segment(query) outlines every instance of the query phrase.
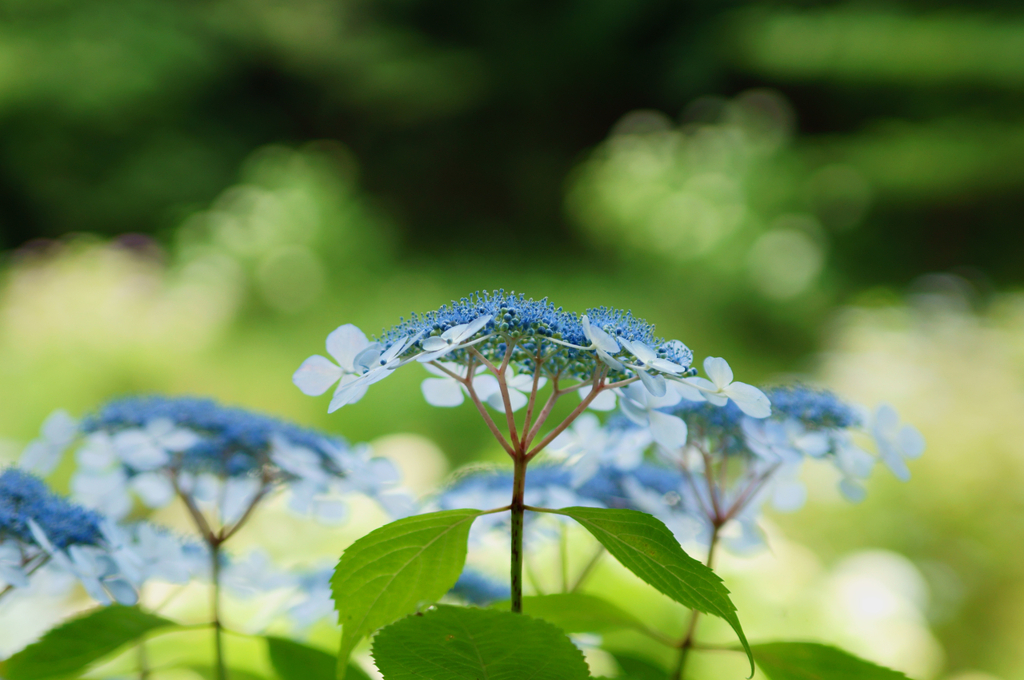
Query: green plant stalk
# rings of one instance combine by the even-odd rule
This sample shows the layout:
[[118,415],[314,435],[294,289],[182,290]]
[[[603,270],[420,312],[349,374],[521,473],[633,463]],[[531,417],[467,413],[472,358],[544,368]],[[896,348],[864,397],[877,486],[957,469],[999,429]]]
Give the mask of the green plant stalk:
[[[681,680],[682,676],[690,651],[694,646],[695,641],[694,639],[699,615],[699,611],[693,610],[691,616],[687,631],[683,639],[679,645],[680,652],[676,667],[671,677],[671,680]],[[706,565],[708,568],[712,568],[714,554],[718,539],[720,524],[716,521],[713,525],[712,534],[709,543],[709,547]]]
[[520,455],[515,458],[514,463],[513,494],[510,506],[511,516],[511,611],[515,613],[522,613],[523,544],[523,535],[525,508],[524,499],[527,461],[524,456]]
[[227,676],[223,650],[223,633],[220,612],[220,545],[217,540],[210,542],[212,586],[211,607],[212,611],[217,675],[217,680],[226,680]]

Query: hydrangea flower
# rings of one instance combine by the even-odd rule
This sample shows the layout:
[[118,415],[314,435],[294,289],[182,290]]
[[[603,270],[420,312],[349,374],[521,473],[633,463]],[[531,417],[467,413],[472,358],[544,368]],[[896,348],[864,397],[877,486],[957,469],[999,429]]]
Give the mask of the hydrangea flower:
[[74,504],[50,491],[43,481],[21,470],[10,468],[0,473],[0,576],[6,583],[5,592],[14,587],[26,587],[31,573],[47,564],[73,574],[93,598],[105,604],[113,600],[133,605],[137,599],[135,589],[111,555],[111,549],[105,539],[102,529],[103,518],[97,513]]
[[[756,521],[765,502],[784,512],[793,512],[804,504],[808,492],[798,477],[803,464],[808,458],[831,462],[840,473],[839,489],[850,501],[861,501],[866,493],[862,485],[879,458],[891,465],[901,479],[908,475],[903,459],[923,451],[923,440],[911,426],[900,426],[895,412],[881,406],[868,428],[861,409],[843,402],[830,392],[797,385],[764,390],[774,409],[768,418],[752,418],[735,400],[716,407],[713,401],[668,400],[674,404],[655,409],[640,400],[653,398],[642,391],[619,400],[624,415],[630,419],[630,425],[655,434],[659,427],[650,420],[653,413],[679,418],[684,424],[672,447],[665,445],[666,436],[651,438],[658,444],[657,453],[664,466],[655,476],[645,468],[643,452],[615,451],[619,464],[614,469],[625,476],[617,485],[635,507],[662,518],[681,540],[710,541],[712,537],[734,551],[747,552],[763,542]],[[580,454],[567,460],[587,469],[602,467],[607,458],[603,443],[624,427],[621,417],[602,427],[588,421],[582,431],[561,437],[559,443]],[[875,437],[878,459],[854,442],[867,436],[869,428]],[[622,391],[641,389],[635,383]],[[634,440],[639,447],[647,448],[643,440]]]
[[486,606],[490,604],[507,598],[509,590],[507,583],[501,583],[475,570],[467,568],[462,573],[457,581],[448,593],[470,604],[478,606]]
[[901,426],[899,416],[893,407],[887,404],[882,404],[874,412],[871,425],[871,430],[877,444],[882,462],[888,467],[897,478],[904,482],[909,480],[910,472],[904,459],[915,459],[921,456],[925,448],[925,442],[919,431],[911,425],[905,424]]
[[[329,335],[328,350],[338,361],[338,366],[318,354],[304,361],[292,379],[305,394],[323,394],[331,385],[349,375],[356,375],[362,388],[388,375],[396,368],[414,360],[422,364],[444,358],[446,364],[512,366],[515,376],[532,377],[538,369],[545,378],[592,380],[597,370],[608,371],[606,385],[622,380],[654,378],[663,374],[679,377],[685,374],[692,360],[692,352],[679,341],[665,341],[654,336],[653,327],[628,312],[605,308],[593,309],[581,316],[561,310],[545,299],[538,301],[502,291],[479,293],[423,315],[414,314],[371,342],[349,323]],[[337,334],[359,340],[350,347],[366,346],[357,356],[338,351],[331,339]],[[532,381],[524,377],[515,389],[522,391],[532,387]],[[340,385],[335,395],[353,390],[354,381]],[[632,347],[644,356],[639,357],[623,348]],[[341,406],[341,401],[332,401],[329,411]],[[352,403],[357,399],[346,397],[343,403]]]
[[[696,371],[690,368],[694,353],[680,341],[656,337],[653,326],[625,311],[605,307],[589,309],[582,315],[566,311],[545,299],[535,300],[501,290],[476,294],[422,315],[414,313],[372,341],[351,325],[342,326],[328,337],[328,348],[338,365],[316,354],[302,362],[292,380],[304,394],[321,395],[338,381],[328,412],[361,398],[367,386],[386,377],[407,363],[425,364],[434,376],[421,387],[428,402],[443,406],[459,405],[468,396],[495,438],[513,460],[512,477],[499,483],[469,482],[448,491],[442,499],[448,506],[485,508],[505,505],[496,499],[507,493],[511,497],[512,611],[521,611],[522,545],[526,497],[549,496],[529,504],[562,506],[594,501],[578,495],[584,475],[577,479],[578,488],[563,484],[540,485],[526,478],[527,464],[564,432],[587,408],[610,409],[618,401],[630,417],[647,427],[653,439],[669,449],[684,445],[687,435],[685,421],[660,409],[684,398],[718,404],[734,403],[754,417],[766,417],[770,411],[769,399],[754,387],[732,381],[731,371],[722,359],[704,363],[712,380],[695,379]],[[583,400],[558,425],[542,432],[560,397],[575,391]],[[336,337],[355,338],[345,353],[332,348]],[[483,518],[474,525],[474,531],[496,520]],[[548,396],[539,402],[538,395],[549,386]]]
[[181,495],[196,513],[201,506],[214,508],[222,527],[239,523],[252,506],[278,486],[289,486],[293,492],[293,507],[301,511],[312,510],[325,519],[335,520],[344,515],[340,495],[357,491],[379,499],[397,485],[398,473],[388,461],[372,457],[367,447],[351,447],[344,440],[243,409],[223,406],[209,399],[149,396],[115,400],[81,422],[85,445],[77,452],[79,468],[71,482],[77,496],[90,505],[102,508],[117,519],[131,511],[134,496],[151,508],[163,507]]
[[66,411],[58,409],[48,416],[41,426],[40,437],[29,443],[22,453],[18,463],[19,468],[38,475],[45,476],[51,473],[77,435],[78,422]]

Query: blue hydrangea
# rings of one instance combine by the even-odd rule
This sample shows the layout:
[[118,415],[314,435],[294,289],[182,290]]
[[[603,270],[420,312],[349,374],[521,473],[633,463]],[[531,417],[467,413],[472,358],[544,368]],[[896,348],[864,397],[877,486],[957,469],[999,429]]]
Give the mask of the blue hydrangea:
[[32,475],[15,468],[9,468],[0,473],[0,542],[13,539],[27,545],[37,545],[29,526],[29,520],[35,521],[57,548],[64,549],[73,545],[98,545],[102,539],[100,528],[102,518],[100,514],[77,505],[51,491],[45,483]]
[[[418,338],[401,353],[409,356],[423,351],[422,342],[427,338],[440,335],[452,328],[484,316],[492,317],[480,333],[495,334],[493,339],[478,345],[477,349],[491,360],[501,363],[506,351],[506,338],[517,341],[512,363],[520,372],[533,373],[536,350],[552,350],[556,353],[548,365],[548,373],[563,371],[574,377],[586,380],[597,366],[597,358],[592,352],[575,349],[553,343],[551,338],[584,348],[592,343],[586,336],[580,316],[557,307],[546,298],[539,300],[528,299],[524,295],[500,290],[488,293],[479,292],[424,314],[415,313],[390,329],[385,329],[378,340],[385,349],[408,337]],[[616,338],[642,343],[655,349],[660,357],[685,367],[689,366],[693,358],[692,351],[678,341],[667,341],[655,335],[654,326],[626,311],[605,307],[586,310],[590,323]],[[461,350],[456,350],[449,359],[459,363]]]
[[207,471],[228,476],[238,476],[258,471],[269,463],[268,453],[277,437],[283,438],[293,445],[302,447],[320,454],[326,466],[335,465],[330,454],[338,448],[347,448],[347,443],[343,440],[266,415],[235,407],[224,406],[211,399],[191,397],[168,397],[149,395],[128,397],[111,401],[98,412],[83,419],[81,427],[85,433],[100,431],[114,432],[143,427],[156,420],[165,420],[200,435],[197,441],[181,453],[180,459],[174,462],[182,469],[196,472]]
[[346,440],[241,408],[223,406],[207,398],[142,396],[116,399],[83,420],[84,443],[77,453],[79,468],[72,480],[74,495],[86,505],[118,520],[128,515],[137,499],[150,508],[163,508],[180,495],[201,504],[215,504],[221,526],[232,525],[275,488],[285,483],[292,491],[292,508],[301,513],[312,513],[324,521],[342,521],[347,511],[344,494],[360,493],[379,500],[389,512],[404,513],[404,497],[390,492],[399,480],[398,471],[389,460],[375,457],[367,445],[349,446]]
[[509,587],[507,583],[503,584],[477,571],[466,568],[450,591],[451,594],[471,604],[479,606],[485,606],[498,601],[507,599],[509,595]]
[[854,407],[844,402],[830,391],[797,384],[792,386],[783,386],[764,389],[772,402],[773,417],[778,419],[793,418],[799,421],[808,428],[832,428],[841,429],[863,427],[863,419]]

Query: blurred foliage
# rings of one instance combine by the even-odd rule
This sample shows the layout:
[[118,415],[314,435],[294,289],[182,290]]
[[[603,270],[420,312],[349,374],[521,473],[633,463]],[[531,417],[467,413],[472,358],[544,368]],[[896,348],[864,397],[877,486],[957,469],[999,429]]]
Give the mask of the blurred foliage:
[[[361,402],[328,418],[325,402],[300,396],[288,376],[337,324],[352,321],[369,332],[478,289],[513,289],[578,310],[602,303],[630,308],[703,355],[723,355],[751,383],[803,376],[868,404],[891,400],[930,442],[909,486],[877,482],[865,504],[852,509],[833,498],[831,480],[814,480],[811,507],[770,527],[774,553],[722,565],[753,640],[792,634],[832,642],[921,678],[1012,678],[1024,675],[1024,580],[1020,577],[1024,325],[1020,295],[1024,241],[1024,15],[1016,3],[713,3],[609,0],[537,4],[342,0],[213,0],[199,4],[162,0],[0,0],[0,460],[11,460],[54,407],[85,413],[110,396],[136,391],[209,394],[366,440],[407,431],[436,441],[452,465],[500,455],[470,409],[439,410],[423,404],[414,372],[398,374]],[[682,623],[677,611],[608,566],[596,575],[622,605],[667,630]],[[338,554],[327,538],[267,519],[273,554],[325,558]],[[409,461],[432,450],[424,439],[390,437],[380,447]],[[621,633],[611,648],[644,650],[643,641]],[[708,665],[707,678],[732,670]],[[316,639],[330,647],[333,630]]]

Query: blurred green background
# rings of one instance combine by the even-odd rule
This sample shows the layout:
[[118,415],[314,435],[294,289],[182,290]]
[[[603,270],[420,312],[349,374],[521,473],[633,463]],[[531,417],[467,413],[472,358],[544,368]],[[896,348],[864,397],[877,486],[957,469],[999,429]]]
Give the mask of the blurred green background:
[[420,398],[416,371],[401,372],[354,405],[328,418],[325,401],[305,398],[290,384],[291,373],[340,323],[353,322],[369,332],[478,289],[509,288],[577,310],[599,305],[627,307],[705,355],[727,356],[741,380],[769,382],[796,377],[826,385],[868,406],[888,400],[924,432],[930,447],[905,486],[878,475],[867,502],[855,508],[836,501],[832,480],[810,470],[811,502],[800,514],[771,518],[772,553],[722,565],[753,639],[795,634],[830,640],[921,678],[1024,679],[1024,297],[1017,292],[1024,277],[1024,11],[1016,2],[683,2],[664,0],[551,0],[541,3],[398,0],[93,0],[0,0],[0,460],[12,460],[54,407],[84,414],[110,396],[137,391],[209,394],[369,441],[400,431],[436,441],[452,467],[496,453],[472,409],[433,410]]

